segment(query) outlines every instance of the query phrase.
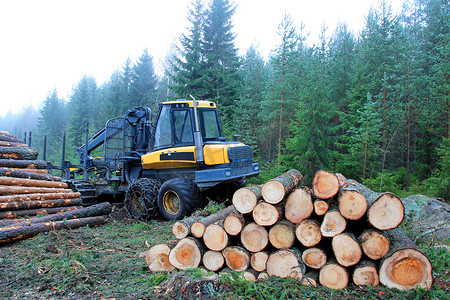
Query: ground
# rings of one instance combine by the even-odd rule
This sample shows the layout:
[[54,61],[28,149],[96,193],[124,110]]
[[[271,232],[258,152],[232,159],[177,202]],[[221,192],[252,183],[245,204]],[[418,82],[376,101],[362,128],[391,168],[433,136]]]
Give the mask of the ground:
[[296,298],[310,299],[397,299],[446,298],[450,297],[449,263],[449,205],[439,200],[422,196],[411,196],[403,200],[405,204],[405,220],[403,227],[425,252],[433,264],[434,285],[429,292],[419,289],[407,292],[401,292],[383,287],[374,288],[350,286],[341,291],[333,291],[323,287],[317,288],[308,288],[300,285],[295,280],[275,278],[255,284],[238,279],[232,280],[228,278],[219,279],[213,274],[204,275],[198,268],[187,272],[153,273],[146,268],[144,259],[139,257],[139,253],[158,243],[168,243],[173,245],[170,221],[154,220],[146,223],[129,219],[121,206],[115,207],[107,224],[99,227],[57,231],[39,235],[34,238],[4,246],[0,250],[0,299],[152,299],[156,298],[203,299],[288,299]]

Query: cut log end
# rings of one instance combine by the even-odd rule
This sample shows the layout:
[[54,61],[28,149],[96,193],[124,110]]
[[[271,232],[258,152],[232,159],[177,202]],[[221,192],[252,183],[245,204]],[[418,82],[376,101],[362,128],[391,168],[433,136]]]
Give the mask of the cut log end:
[[198,243],[195,239],[189,238],[185,238],[180,240],[174,248],[170,251],[169,258],[169,262],[176,268],[181,270],[185,270],[185,269],[198,267],[201,261],[202,256],[201,254],[201,250]]
[[267,245],[269,241],[268,236],[268,232],[264,227],[260,226],[255,223],[248,223],[244,228],[241,233],[241,241],[244,247],[249,251],[254,252],[258,252],[264,249]]
[[281,221],[274,225],[269,231],[269,241],[271,245],[278,249],[284,249],[292,247],[295,241],[294,226],[293,224],[289,224],[286,222]]
[[346,267],[351,266],[357,264],[360,260],[362,256],[362,251],[358,243],[355,238],[349,235],[344,233],[345,234],[340,234],[332,238],[332,248],[336,258],[339,264]]
[[217,271],[223,267],[224,263],[224,258],[221,252],[213,251],[206,251],[204,255],[202,260],[205,267],[207,269],[214,272]]
[[339,189],[339,181],[336,175],[332,172],[322,170],[316,171],[313,181],[313,191],[315,196],[321,199],[329,199],[333,197],[338,193]]
[[322,249],[312,247],[314,248],[309,248],[305,250],[302,254],[302,259],[305,264],[309,267],[315,269],[319,269],[323,267],[327,261],[327,257],[325,253]]
[[319,200],[315,200],[313,205],[314,207],[314,211],[316,215],[321,216],[322,216],[328,211],[329,207],[329,206],[328,202],[324,200],[318,199]]
[[256,186],[246,187],[238,189],[233,195],[232,202],[237,211],[244,214],[252,212],[258,201],[261,197],[261,188]]
[[341,289],[345,288],[348,284],[348,274],[346,269],[339,265],[335,263],[331,264],[328,264],[321,268],[319,275],[319,281],[322,285],[327,287],[331,289]]
[[283,185],[281,182],[273,180],[274,181],[270,181],[265,184],[264,185],[262,190],[263,196],[265,201],[272,204],[276,204],[280,202],[284,198],[285,194],[285,190]]
[[337,235],[341,233],[345,230],[346,226],[346,222],[345,218],[341,215],[339,211],[335,210],[329,210],[325,215],[320,228],[321,230],[322,236],[327,237],[332,237]]
[[380,282],[390,288],[396,288],[400,290],[407,290],[419,287],[429,290],[432,284],[432,267],[430,262],[427,257],[420,252],[413,249],[404,249],[396,252],[384,260],[380,268]]
[[273,205],[269,203],[262,201],[255,207],[252,213],[254,221],[259,225],[262,226],[270,226],[276,223],[281,217],[280,211]]
[[365,254],[371,259],[375,260],[379,260],[387,254],[389,250],[389,242],[387,238],[381,233],[375,230],[370,229],[365,231],[360,235],[358,239],[360,243],[362,249]]
[[319,224],[315,220],[305,219],[296,227],[295,233],[297,238],[304,246],[308,247],[312,247],[316,245],[321,241],[322,237],[322,236]]
[[177,221],[172,226],[172,232],[175,238],[177,239],[181,239],[189,235],[189,228],[183,222]]
[[230,235],[235,236],[237,235],[242,231],[244,223],[244,219],[240,216],[234,215],[235,214],[231,214],[225,219],[224,224],[224,228],[226,232]]
[[251,266],[254,270],[258,272],[262,272],[266,270],[266,266],[269,255],[267,252],[257,252],[251,254],[251,258],[250,262]]
[[357,220],[363,217],[367,210],[367,201],[365,196],[360,193],[356,191],[347,190],[343,190],[340,194],[338,199],[339,205],[339,210],[343,217],[350,220]]
[[144,253],[144,257],[148,266],[151,271],[171,271],[175,268],[170,264],[169,260],[170,248],[165,244],[159,244],[154,246]]
[[212,224],[207,227],[204,233],[203,238],[205,244],[208,249],[215,251],[222,251],[228,244],[229,238],[228,240],[228,235],[223,228],[223,227],[217,224]]
[[404,217],[404,207],[400,199],[396,196],[390,193],[384,193],[371,205],[367,212],[367,216],[370,223],[376,228],[380,230],[384,230],[396,228],[402,221]]
[[224,258],[227,266],[232,270],[237,272],[241,272],[247,270],[249,266],[250,260],[250,256],[248,252],[243,248],[238,246],[231,246],[226,248],[222,251],[222,253]]
[[379,278],[376,266],[372,263],[366,262],[365,264],[356,266],[354,270],[352,278],[354,283],[357,285],[370,285],[375,287],[378,286],[379,282]]
[[287,277],[291,277],[300,280],[302,280],[304,272],[304,266],[301,260],[301,254],[293,249],[282,249],[284,250],[279,250],[270,254],[267,263],[267,272],[269,276],[276,276],[284,278]]
[[286,201],[285,206],[285,218],[291,222],[295,224],[299,223],[310,216],[314,210],[314,206],[313,206],[311,194],[309,189],[305,187],[306,188],[298,188],[293,191],[289,196]]

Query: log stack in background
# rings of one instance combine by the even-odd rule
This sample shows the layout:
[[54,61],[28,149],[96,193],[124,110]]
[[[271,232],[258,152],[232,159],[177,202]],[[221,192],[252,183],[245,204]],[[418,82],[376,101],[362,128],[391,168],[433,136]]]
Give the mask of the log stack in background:
[[377,193],[353,180],[348,180],[340,174],[322,170],[315,173],[312,188],[298,186],[302,178],[300,171],[292,170],[269,181],[261,187],[256,186],[242,188],[233,195],[233,205],[205,218],[193,217],[174,223],[172,230],[178,242],[170,251],[160,244],[148,250],[147,262],[151,271],[169,271],[173,268],[182,269],[202,266],[213,272],[227,272],[231,269],[252,280],[263,279],[269,276],[292,277],[297,279],[303,284],[313,286],[323,285],[333,289],[341,289],[350,284],[377,286],[380,282],[388,287],[404,290],[420,287],[430,289],[432,282],[432,268],[429,260],[407,236],[399,226],[404,218],[404,208],[399,198],[390,193]]
[[87,225],[95,226],[106,222],[104,215],[110,214],[111,206],[108,202],[95,206],[83,208],[80,194],[68,188],[67,184],[58,177],[50,175],[47,169],[47,163],[42,160],[37,160],[38,151],[28,146],[16,137],[4,132],[0,132],[0,244],[7,243],[31,237],[39,233],[64,228],[75,228]]

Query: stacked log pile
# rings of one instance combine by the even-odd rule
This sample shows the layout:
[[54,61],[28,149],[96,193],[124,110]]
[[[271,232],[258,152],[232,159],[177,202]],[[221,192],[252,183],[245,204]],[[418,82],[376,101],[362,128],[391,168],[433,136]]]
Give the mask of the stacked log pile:
[[147,251],[144,255],[151,271],[169,271],[174,268],[182,270],[202,266],[208,270],[221,273],[230,271],[242,272],[244,278],[251,280],[263,279],[270,276],[291,277],[298,279],[304,285],[316,286],[321,285],[334,289],[342,289],[352,282],[357,285],[370,285],[377,286],[380,282],[388,287],[404,290],[420,287],[430,289],[432,282],[430,261],[406,235],[400,227],[404,214],[404,208],[399,198],[390,193],[377,193],[353,180],[347,180],[343,175],[319,170],[315,175],[312,188],[299,187],[302,177],[299,171],[291,170],[286,173],[269,181],[261,187],[257,186],[242,188],[233,195],[233,205],[205,218],[191,217],[173,224],[172,231],[178,240],[173,248],[160,244]]
[[[0,244],[7,243],[31,237],[39,233],[64,228],[76,228],[82,226],[103,224],[107,219],[101,215],[107,215],[111,210],[111,204],[103,204],[98,206],[83,208],[80,194],[68,188],[67,183],[63,182],[60,177],[50,175],[46,169],[47,163],[42,160],[37,160],[38,153],[36,149],[29,147],[16,137],[4,132],[0,132]],[[43,217],[40,215],[48,215]]]

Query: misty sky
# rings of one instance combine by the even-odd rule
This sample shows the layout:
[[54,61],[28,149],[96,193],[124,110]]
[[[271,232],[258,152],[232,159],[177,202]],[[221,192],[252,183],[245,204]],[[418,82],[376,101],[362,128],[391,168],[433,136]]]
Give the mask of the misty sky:
[[[94,77],[99,85],[108,80],[111,74],[122,67],[128,56],[134,62],[146,47],[153,57],[156,69],[161,70],[160,61],[164,59],[173,43],[189,24],[187,20],[187,9],[192,0],[129,0],[125,1],[109,0],[9,0],[0,2],[0,117],[9,111],[18,112],[21,107],[32,104],[36,107],[56,88],[60,97],[67,99],[70,95],[73,87],[85,74]],[[339,21],[345,23],[357,34],[364,25],[364,20],[371,6],[378,7],[378,0],[247,0],[235,0],[237,8],[234,18],[234,31],[236,35],[236,45],[242,55],[254,42],[266,58],[279,42],[277,33],[278,25],[286,11],[296,25],[304,23],[306,32],[310,32],[309,45],[316,43],[323,25],[328,26],[327,35],[331,35]],[[403,0],[391,0],[394,13],[400,11]]]

